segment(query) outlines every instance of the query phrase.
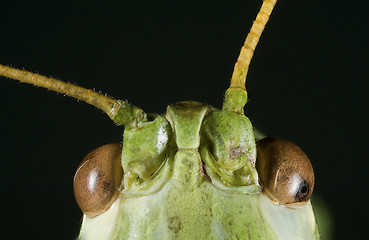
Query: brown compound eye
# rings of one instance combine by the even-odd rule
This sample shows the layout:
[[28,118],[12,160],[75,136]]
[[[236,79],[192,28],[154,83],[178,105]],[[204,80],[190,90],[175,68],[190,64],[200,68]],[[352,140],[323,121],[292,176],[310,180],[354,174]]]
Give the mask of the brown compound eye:
[[122,180],[123,172],[121,162],[122,147],[118,144],[107,144],[92,151],[84,158],[78,168],[74,177],[74,194],[77,202],[84,214],[91,218],[96,216],[107,210],[118,196],[118,189]]
[[265,193],[274,201],[291,208],[298,208],[304,205],[310,199],[314,186],[314,174],[312,166],[306,154],[297,146],[289,141],[277,138],[264,138],[257,143],[257,154],[256,167],[260,178],[264,186]]

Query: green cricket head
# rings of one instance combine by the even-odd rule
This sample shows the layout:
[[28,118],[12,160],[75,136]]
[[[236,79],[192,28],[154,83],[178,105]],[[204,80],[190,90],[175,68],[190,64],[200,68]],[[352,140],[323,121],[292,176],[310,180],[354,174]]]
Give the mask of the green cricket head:
[[122,144],[107,144],[92,151],[83,160],[77,170],[74,180],[74,191],[77,202],[84,214],[79,239],[250,239],[315,239],[319,238],[311,205],[309,201],[314,185],[314,173],[309,160],[303,151],[291,142],[277,138],[262,138],[254,132],[251,122],[244,114],[244,107],[247,101],[245,83],[248,67],[260,36],[277,0],[265,0],[247,38],[236,63],[229,88],[226,92],[222,109],[218,109],[206,104],[190,101],[176,103],[167,107],[165,115],[150,114],[137,107],[127,103],[68,83],[0,65],[0,75],[5,76],[63,93],[91,104],[106,112],[114,122],[125,126]]
[[74,187],[77,202],[85,214],[80,235],[80,239],[276,239],[317,239],[314,215],[309,200],[314,186],[314,174],[309,160],[301,149],[292,143],[279,138],[264,138],[256,142],[252,126],[248,118],[241,112],[217,109],[202,103],[188,101],[169,105],[165,115],[147,114],[145,122],[124,129],[122,148],[119,144],[109,144],[94,150],[83,160],[75,176]]

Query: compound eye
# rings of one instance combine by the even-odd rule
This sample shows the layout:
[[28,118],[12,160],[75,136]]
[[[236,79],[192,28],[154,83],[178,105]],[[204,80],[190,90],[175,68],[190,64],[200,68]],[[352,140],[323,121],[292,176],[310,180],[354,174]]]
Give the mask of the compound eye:
[[121,162],[122,147],[118,144],[107,144],[92,151],[84,158],[78,168],[74,177],[74,194],[77,202],[84,214],[91,218],[100,214],[107,210],[118,196],[118,189],[122,180],[123,172]]
[[256,167],[264,187],[263,191],[267,194],[269,198],[278,203],[290,208],[298,208],[306,204],[306,202],[310,199],[314,186],[314,174],[312,166],[306,154],[297,146],[289,141],[277,138],[264,138],[257,143],[257,154]]

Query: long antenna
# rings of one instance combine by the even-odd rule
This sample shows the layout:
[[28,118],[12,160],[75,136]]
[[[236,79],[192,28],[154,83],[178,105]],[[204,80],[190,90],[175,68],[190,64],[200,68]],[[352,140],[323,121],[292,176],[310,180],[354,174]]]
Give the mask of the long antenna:
[[223,110],[229,111],[233,111],[243,113],[243,109],[247,101],[247,94],[245,84],[247,74],[250,62],[253,56],[254,51],[271,13],[275,5],[277,0],[264,0],[264,1],[260,10],[245,41],[244,45],[241,49],[240,54],[236,63],[234,67],[233,75],[232,75],[230,87],[227,89],[223,106]]
[[131,105],[126,102],[116,100],[107,96],[85,88],[69,83],[58,80],[53,78],[49,78],[38,74],[5,66],[0,64],[0,76],[2,76],[17,80],[26,83],[41,87],[78,99],[94,106],[102,110],[115,122],[122,125],[136,126],[141,122],[146,120],[146,114],[139,108]]

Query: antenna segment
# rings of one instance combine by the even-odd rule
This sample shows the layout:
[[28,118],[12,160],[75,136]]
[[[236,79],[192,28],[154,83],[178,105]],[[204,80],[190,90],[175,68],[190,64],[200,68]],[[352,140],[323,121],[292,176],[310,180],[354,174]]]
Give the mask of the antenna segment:
[[227,90],[225,96],[225,100],[223,106],[223,110],[229,111],[233,111],[243,113],[243,109],[247,101],[247,94],[245,84],[247,74],[250,62],[253,56],[254,51],[271,13],[275,5],[277,0],[264,0],[264,1],[260,10],[245,41],[244,45],[241,49],[240,54],[234,68],[230,86]]
[[102,110],[115,122],[122,125],[137,126],[141,122],[146,120],[146,114],[139,108],[131,105],[124,101],[116,100],[112,98],[88,89],[69,83],[58,80],[53,78],[49,78],[44,76],[26,71],[13,68],[2,65],[0,65],[0,75],[6,77],[30,84],[48,89],[78,99],[94,106]]

